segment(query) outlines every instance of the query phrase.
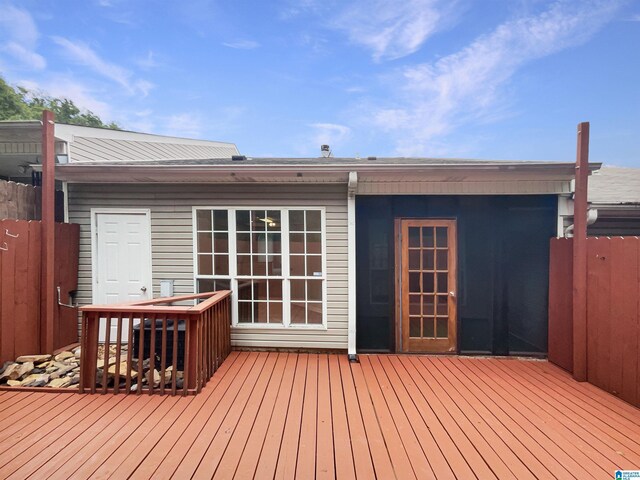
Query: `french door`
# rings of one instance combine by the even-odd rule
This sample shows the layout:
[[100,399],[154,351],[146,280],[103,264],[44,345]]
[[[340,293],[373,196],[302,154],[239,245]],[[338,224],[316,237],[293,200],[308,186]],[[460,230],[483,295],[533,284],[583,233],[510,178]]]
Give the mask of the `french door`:
[[397,275],[400,285],[400,332],[401,341],[400,350],[406,352],[439,353],[456,351],[457,325],[456,310],[457,260],[456,243],[456,221],[436,219],[400,219],[400,264]]

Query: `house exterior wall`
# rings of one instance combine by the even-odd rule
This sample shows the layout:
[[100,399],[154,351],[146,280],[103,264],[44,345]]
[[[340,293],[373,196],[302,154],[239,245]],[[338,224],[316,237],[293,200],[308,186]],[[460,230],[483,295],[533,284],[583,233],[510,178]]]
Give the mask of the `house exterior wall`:
[[348,309],[347,278],[347,185],[205,185],[183,184],[129,184],[123,185],[69,184],[69,222],[80,224],[80,249],[78,303],[82,305],[92,304],[91,221],[91,209],[120,208],[147,208],[151,213],[153,296],[160,297],[160,279],[174,279],[174,295],[194,293],[193,206],[248,207],[264,206],[283,207],[324,207],[326,214],[326,292],[327,330],[296,328],[256,328],[244,326],[232,329],[232,345],[245,347],[320,348],[347,349],[347,313]]

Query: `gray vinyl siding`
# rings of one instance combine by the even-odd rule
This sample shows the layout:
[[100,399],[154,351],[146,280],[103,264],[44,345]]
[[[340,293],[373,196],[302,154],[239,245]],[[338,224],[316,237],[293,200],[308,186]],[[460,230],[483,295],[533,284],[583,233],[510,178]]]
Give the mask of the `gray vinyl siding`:
[[175,295],[194,293],[193,239],[192,206],[272,206],[276,207],[309,206],[324,207],[326,211],[327,330],[293,328],[265,329],[241,327],[232,329],[232,343],[237,346],[250,347],[318,348],[345,349],[347,345],[348,278],[347,273],[347,185],[204,185],[182,184],[88,185],[70,184],[69,189],[69,222],[80,224],[80,252],[78,301],[80,305],[92,304],[91,228],[91,208],[145,208],[151,211],[151,227],[153,290],[154,297],[159,297],[159,280],[172,278],[175,282]]

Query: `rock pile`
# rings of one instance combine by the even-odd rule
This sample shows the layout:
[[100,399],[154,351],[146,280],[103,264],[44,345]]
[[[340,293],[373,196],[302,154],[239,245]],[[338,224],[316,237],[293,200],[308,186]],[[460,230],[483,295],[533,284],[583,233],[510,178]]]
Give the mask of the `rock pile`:
[[80,378],[80,346],[70,351],[64,351],[54,355],[26,355],[17,358],[15,362],[6,362],[0,369],[0,385],[27,387],[77,388]]
[[[78,388],[80,377],[80,346],[68,351],[63,351],[55,355],[27,355],[17,358],[15,362],[6,362],[0,369],[0,386]],[[140,376],[143,389],[152,383],[155,389],[161,385],[160,359],[156,358],[156,364],[152,367],[150,359],[144,359],[142,375],[138,374],[139,363],[137,359],[133,358],[129,367],[127,360],[127,346],[122,347],[119,358],[116,354],[117,350],[115,345],[109,345],[109,356],[106,366],[104,359],[104,346],[99,344],[96,378],[97,387],[101,387],[104,379],[104,369],[107,368],[107,385],[110,389],[117,383],[121,389],[126,388],[126,373],[130,371],[131,381],[131,391],[137,391]],[[165,388],[171,388],[173,367],[169,365],[165,370]],[[176,385],[179,390],[183,387],[183,372],[178,370],[176,374]],[[116,379],[116,364],[119,360],[118,379]]]
[[[118,370],[119,377],[118,384],[120,389],[126,388],[126,379],[127,371],[130,371],[131,383],[130,391],[136,391],[138,387],[139,379],[138,371],[139,365],[138,359],[132,358],[130,367],[127,362],[127,345],[122,347],[119,358],[120,363]],[[151,383],[155,389],[161,385],[161,374],[159,368],[160,362],[160,358],[156,356],[155,368],[151,368],[151,363],[150,359],[144,359],[142,365],[141,383],[143,388],[147,388]],[[118,361],[116,346],[110,344],[109,351],[109,358],[106,365],[107,371],[107,385],[110,389],[115,386],[116,380],[115,376],[116,372],[116,365]],[[105,365],[104,358],[104,345],[98,346],[98,356],[96,380],[97,386],[101,387],[103,382]],[[171,388],[173,366],[169,366],[165,368],[165,388]],[[176,388],[181,389],[183,385],[183,372],[179,370],[176,373]]]

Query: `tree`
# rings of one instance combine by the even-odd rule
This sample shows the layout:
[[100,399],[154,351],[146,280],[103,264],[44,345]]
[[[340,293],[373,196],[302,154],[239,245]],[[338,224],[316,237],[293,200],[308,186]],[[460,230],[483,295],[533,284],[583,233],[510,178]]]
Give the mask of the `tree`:
[[19,86],[14,88],[0,76],[0,120],[39,120],[44,109],[54,111],[57,122],[85,126],[115,129],[121,128],[115,122],[105,123],[95,114],[88,110],[81,110],[71,99],[50,97],[39,92],[35,92]]

